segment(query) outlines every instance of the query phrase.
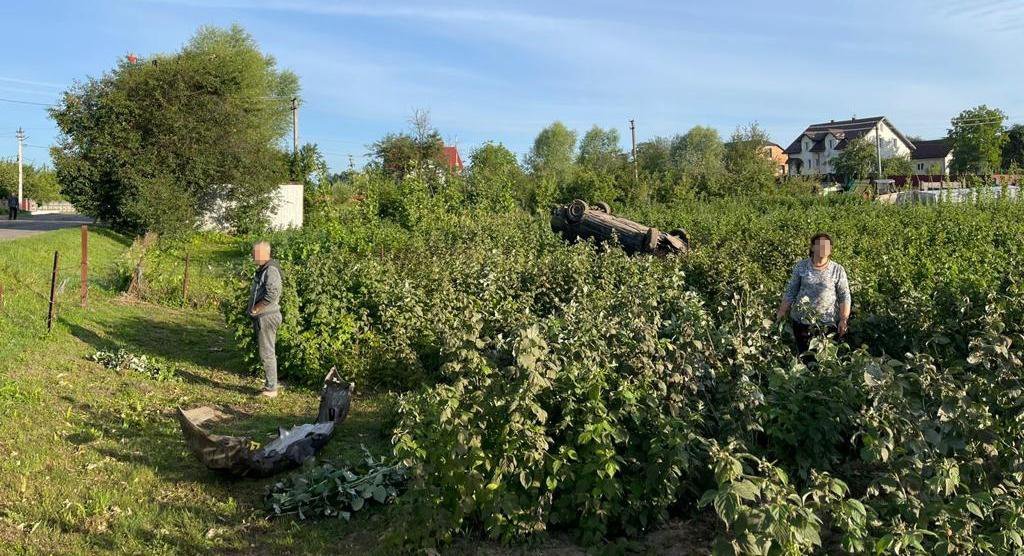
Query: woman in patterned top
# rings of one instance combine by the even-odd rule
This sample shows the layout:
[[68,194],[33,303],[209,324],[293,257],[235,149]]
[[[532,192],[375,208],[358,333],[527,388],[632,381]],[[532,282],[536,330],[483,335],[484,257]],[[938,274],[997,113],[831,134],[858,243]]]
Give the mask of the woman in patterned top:
[[846,270],[839,264],[830,260],[832,248],[832,239],[828,234],[820,233],[812,237],[809,257],[801,260],[795,265],[778,310],[778,319],[790,316],[798,354],[803,354],[808,350],[811,336],[817,330],[846,336],[851,308],[851,298]]

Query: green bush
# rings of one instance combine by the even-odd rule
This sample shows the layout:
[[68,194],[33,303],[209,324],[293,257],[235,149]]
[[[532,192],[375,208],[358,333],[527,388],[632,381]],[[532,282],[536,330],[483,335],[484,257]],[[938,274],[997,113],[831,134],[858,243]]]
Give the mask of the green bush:
[[[273,236],[274,254],[285,268],[284,322],[277,348],[283,376],[312,382],[334,363],[363,386],[401,392],[394,434],[396,453],[413,472],[409,490],[399,504],[408,517],[391,538],[405,546],[431,546],[460,534],[481,535],[512,542],[554,529],[570,530],[587,544],[650,530],[671,515],[696,513],[702,499],[723,521],[716,550],[755,554],[792,554],[813,551],[1006,554],[1021,550],[1024,463],[1024,389],[1021,384],[1024,337],[1024,204],[1000,201],[922,206],[880,206],[847,196],[820,198],[793,192],[668,205],[641,205],[617,211],[662,229],[687,228],[696,250],[682,258],[627,257],[619,249],[562,243],[543,220],[518,211],[463,210],[443,190],[423,191],[403,182],[390,196],[372,189],[363,203],[325,206],[315,228]],[[834,258],[848,269],[855,304],[848,345],[816,339],[816,366],[807,367],[792,357],[788,328],[771,320],[792,264],[805,255],[811,234],[827,230],[835,239]],[[250,334],[237,299],[228,313],[241,338]],[[235,291],[248,294],[246,280]]]

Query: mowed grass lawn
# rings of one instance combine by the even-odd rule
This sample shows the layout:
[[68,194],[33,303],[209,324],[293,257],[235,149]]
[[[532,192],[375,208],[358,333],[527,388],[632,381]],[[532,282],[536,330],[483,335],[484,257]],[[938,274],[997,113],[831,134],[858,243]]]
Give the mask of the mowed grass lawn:
[[[290,518],[266,520],[261,498],[272,480],[230,480],[210,472],[187,451],[173,413],[175,408],[211,404],[230,406],[242,415],[216,432],[251,434],[255,441],[264,442],[281,427],[309,420],[317,411],[318,391],[292,388],[273,401],[253,396],[261,381],[243,373],[242,358],[220,316],[212,311],[181,310],[126,300],[118,292],[121,283],[111,269],[128,245],[127,239],[105,230],[94,230],[90,238],[89,307],[78,307],[79,229],[71,229],[0,243],[0,281],[5,291],[0,317],[0,554],[79,554],[112,553],[155,554],[232,553],[247,554],[376,552],[389,509],[368,511],[349,523],[341,521],[298,522]],[[378,400],[358,395],[350,416],[320,457],[338,463],[360,457],[362,444],[380,454],[389,444],[379,425]],[[87,359],[97,351],[120,348],[177,366],[175,380],[159,381],[143,373],[111,371]],[[49,334],[44,327],[53,250],[61,251],[57,321]]]

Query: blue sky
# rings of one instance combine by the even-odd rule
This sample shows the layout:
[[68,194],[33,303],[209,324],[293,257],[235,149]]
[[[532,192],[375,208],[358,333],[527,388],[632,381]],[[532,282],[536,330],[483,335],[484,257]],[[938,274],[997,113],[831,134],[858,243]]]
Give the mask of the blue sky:
[[[200,25],[242,24],[279,63],[299,74],[305,100],[300,116],[300,139],[320,144],[334,170],[347,168],[350,153],[360,165],[370,143],[388,132],[405,130],[413,110],[427,109],[446,140],[459,146],[464,156],[489,139],[524,154],[541,128],[557,119],[582,132],[592,125],[619,128],[624,147],[629,143],[628,119],[636,118],[639,140],[684,132],[695,124],[715,126],[725,138],[739,125],[757,121],[784,147],[809,123],[860,116],[886,115],[906,134],[934,138],[944,135],[950,118],[964,108],[983,103],[1003,109],[1011,122],[1024,121],[1024,76],[1018,59],[1024,50],[1024,3],[1019,0],[924,0],[781,2],[619,2],[361,1],[323,0],[7,1],[0,4],[6,51],[0,64],[0,98],[39,103],[52,102],[72,81],[102,74],[129,52],[144,55],[177,50]],[[45,164],[56,131],[43,106],[0,101],[0,157],[15,156],[14,130],[21,125],[29,135],[26,159]]]

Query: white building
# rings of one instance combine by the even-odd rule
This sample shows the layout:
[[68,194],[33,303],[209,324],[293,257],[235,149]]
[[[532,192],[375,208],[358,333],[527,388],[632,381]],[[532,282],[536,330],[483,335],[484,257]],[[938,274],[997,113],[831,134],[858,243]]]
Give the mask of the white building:
[[880,140],[880,151],[883,159],[899,156],[910,156],[916,147],[884,117],[875,117],[835,121],[811,125],[792,142],[784,152],[788,157],[789,175],[821,175],[833,173],[833,159],[854,140],[862,138],[872,144],[876,145],[876,138]]
[[274,203],[268,215],[272,229],[279,230],[294,228],[302,228],[304,219],[303,206],[304,188],[302,183],[287,183],[279,186]]
[[915,142],[915,149],[911,157],[914,174],[920,176],[948,176],[953,156],[952,144],[947,138],[937,140],[923,140]]
[[[272,194],[271,205],[268,209],[267,215],[271,229],[278,230],[303,228],[304,218],[304,186],[300,183],[286,183],[278,186]],[[214,205],[208,208],[200,223],[200,229],[207,231],[217,231],[228,232],[232,231],[227,218],[227,211],[232,207],[232,203],[217,201]]]

